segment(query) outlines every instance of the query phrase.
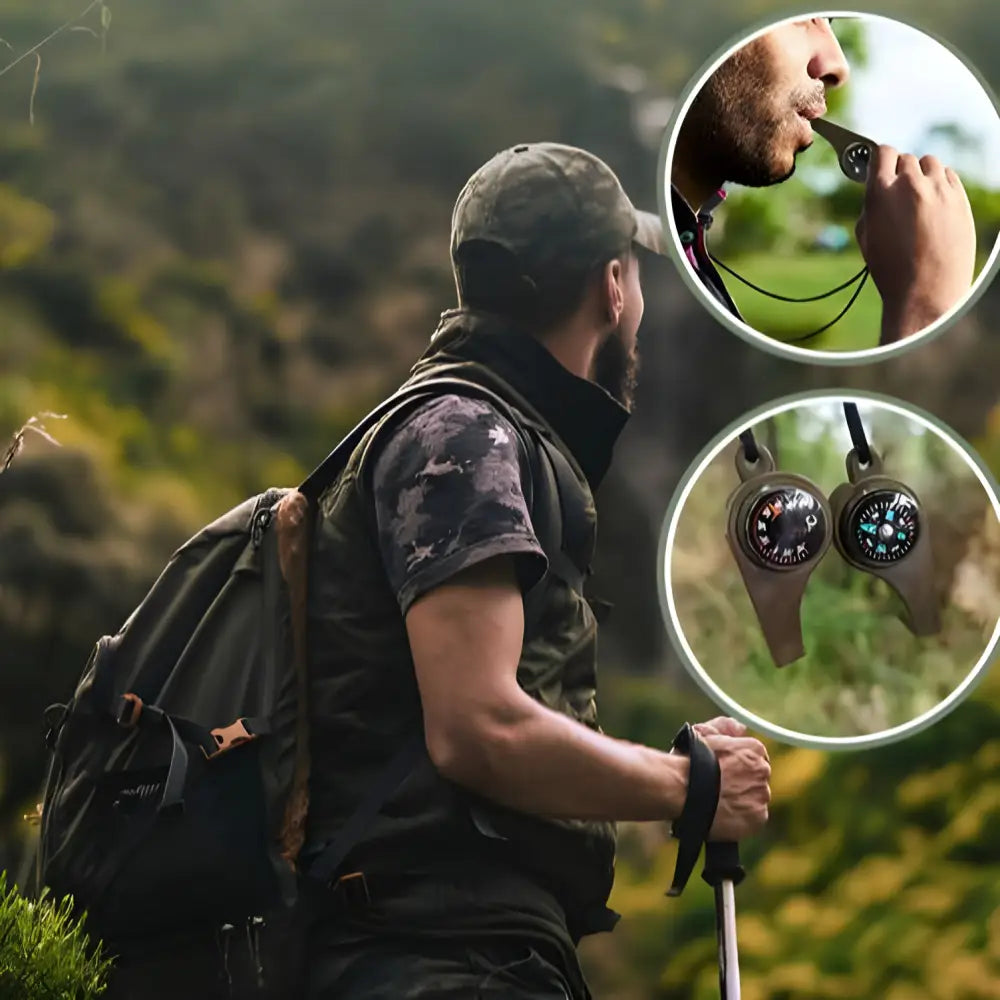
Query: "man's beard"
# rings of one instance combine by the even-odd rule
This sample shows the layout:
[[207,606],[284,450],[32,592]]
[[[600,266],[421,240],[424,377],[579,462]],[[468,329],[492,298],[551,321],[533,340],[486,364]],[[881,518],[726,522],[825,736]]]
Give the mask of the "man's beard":
[[684,120],[679,140],[691,162],[698,164],[699,173],[717,180],[753,187],[765,187],[785,181],[795,172],[794,159],[789,169],[779,159],[781,147],[788,142],[785,133],[799,110],[815,105],[823,90],[821,83],[782,95],[777,92],[776,74],[763,39],[757,39],[738,50],[720,66],[699,91]]
[[632,411],[639,370],[639,356],[636,350],[630,351],[625,348],[620,327],[609,335],[595,355],[593,366],[593,381],[602,387],[628,410]]

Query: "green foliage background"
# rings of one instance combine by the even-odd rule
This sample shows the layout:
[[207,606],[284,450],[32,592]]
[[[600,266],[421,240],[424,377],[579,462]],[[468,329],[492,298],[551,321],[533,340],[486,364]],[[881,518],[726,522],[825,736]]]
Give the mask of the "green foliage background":
[[[468,175],[494,151],[525,139],[554,139],[588,147],[612,163],[640,207],[653,208],[664,105],[713,51],[762,17],[791,12],[773,0],[705,0],[692,6],[659,0],[421,1],[206,0],[197,6],[147,0],[116,6],[105,46],[86,32],[64,32],[45,47],[29,124],[35,64],[30,58],[0,79],[0,437],[40,411],[68,414],[49,425],[61,450],[32,435],[0,483],[0,863],[22,882],[33,830],[20,819],[36,802],[43,769],[41,710],[69,692],[96,637],[119,626],[179,542],[228,506],[272,484],[289,485],[322,457],[362,412],[402,379],[455,294],[446,258],[453,198]],[[885,750],[839,756],[775,747],[773,823],[745,849],[749,877],[737,892],[747,998],[984,998],[1000,996],[1000,926],[997,922],[1000,800],[1000,692],[991,674],[975,697],[934,729]],[[915,352],[877,366],[833,370],[802,366],[766,356],[715,325],[665,261],[644,265],[643,381],[636,411],[598,498],[602,518],[594,590],[617,604],[602,640],[604,727],[611,733],[665,747],[682,721],[716,714],[688,680],[666,642],[655,590],[656,540],[664,510],[685,467],[712,436],[748,409],[791,390],[848,385],[896,394],[937,414],[980,448],[995,475],[1000,471],[1000,356],[993,291],[955,329]],[[680,900],[663,899],[675,853],[661,826],[625,827],[615,903],[626,916],[614,934],[587,941],[582,950],[598,996],[610,1000],[711,997],[714,988],[711,893],[695,879]],[[993,73],[1000,14],[990,0],[957,0],[947,5],[898,0],[871,8],[921,19]],[[0,35],[21,53],[79,10],[63,0],[9,0],[0,13]],[[100,33],[95,9],[85,24]]]

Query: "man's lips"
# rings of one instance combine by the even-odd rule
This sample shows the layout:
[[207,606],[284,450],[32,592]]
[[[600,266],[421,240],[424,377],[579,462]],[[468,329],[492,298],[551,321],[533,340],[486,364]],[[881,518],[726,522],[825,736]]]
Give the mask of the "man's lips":
[[827,111],[825,100],[824,102],[807,107],[799,110],[797,114],[809,121],[822,117]]

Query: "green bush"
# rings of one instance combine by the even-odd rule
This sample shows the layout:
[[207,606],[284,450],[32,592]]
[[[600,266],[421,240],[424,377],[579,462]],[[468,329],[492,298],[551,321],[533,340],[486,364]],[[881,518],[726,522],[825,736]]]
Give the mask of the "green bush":
[[110,961],[102,956],[100,944],[92,944],[82,926],[82,918],[74,920],[72,913],[72,900],[68,897],[57,903],[44,892],[38,901],[28,900],[15,886],[7,887],[7,875],[4,871],[0,876],[0,997],[16,997],[20,1000],[91,1000],[103,994]]

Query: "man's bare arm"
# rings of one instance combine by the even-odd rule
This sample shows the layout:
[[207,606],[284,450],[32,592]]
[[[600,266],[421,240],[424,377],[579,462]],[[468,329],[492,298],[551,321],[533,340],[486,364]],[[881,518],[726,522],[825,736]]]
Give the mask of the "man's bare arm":
[[520,688],[515,677],[523,640],[523,604],[510,558],[500,556],[473,567],[420,598],[411,607],[405,619],[423,706],[428,752],[443,776],[514,809],[555,818],[626,820],[664,820],[678,815],[685,801],[688,759],[607,737],[537,702]]
[[[406,620],[423,707],[427,747],[435,765],[445,777],[513,809],[554,818],[605,819],[621,821],[670,820],[679,815],[686,797],[688,758],[608,737],[536,702],[515,682],[523,637],[523,606],[510,557],[501,557],[476,565],[412,604]],[[770,768],[764,746],[756,740],[742,737],[742,726],[725,718],[698,727],[720,763],[721,792],[711,839],[739,840],[761,828],[767,819]]]

